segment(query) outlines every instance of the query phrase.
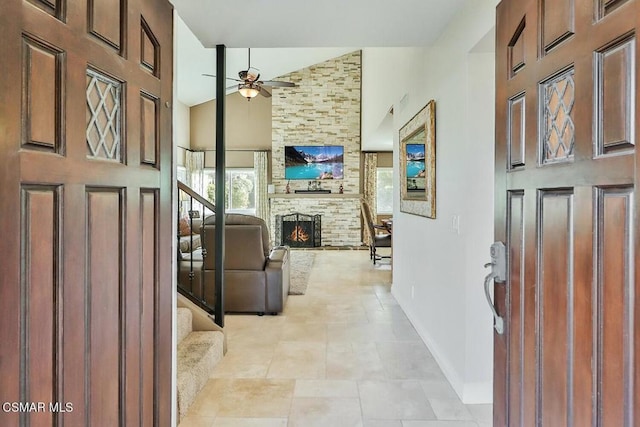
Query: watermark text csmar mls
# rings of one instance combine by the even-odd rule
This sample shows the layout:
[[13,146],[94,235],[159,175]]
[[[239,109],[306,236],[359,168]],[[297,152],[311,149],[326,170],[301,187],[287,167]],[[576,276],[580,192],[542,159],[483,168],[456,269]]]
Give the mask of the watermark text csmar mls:
[[69,402],[3,402],[1,407],[3,412],[7,413],[11,412],[16,413],[44,413],[42,412],[56,413],[73,412],[73,403]]

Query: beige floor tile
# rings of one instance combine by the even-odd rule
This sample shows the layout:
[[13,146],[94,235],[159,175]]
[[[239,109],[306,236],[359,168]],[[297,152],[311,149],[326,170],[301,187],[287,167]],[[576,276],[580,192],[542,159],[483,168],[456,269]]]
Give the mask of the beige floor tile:
[[[491,404],[465,408],[471,419],[463,421],[436,420],[435,406],[442,415],[459,416],[458,407],[450,403],[458,398],[390,291],[391,273],[388,265],[373,266],[366,251],[341,251],[318,251],[306,295],[289,297],[283,312],[279,316],[227,315],[225,321],[228,343],[228,352],[192,406],[180,427],[280,427],[291,426],[314,427],[476,427],[485,420]],[[436,402],[433,410],[429,398]]]
[[222,360],[214,369],[212,374],[212,378],[266,378],[267,373],[275,352],[275,344],[268,348],[253,349],[250,351],[243,349],[233,348],[229,350]]
[[480,427],[475,422],[469,421],[403,421],[402,427]]
[[327,355],[326,379],[350,379],[354,380],[373,379],[386,379],[386,374],[374,343],[352,344],[345,342],[341,342],[335,343],[331,342],[328,344]]
[[492,423],[493,417],[493,405],[489,404],[471,404],[466,406],[476,421],[481,422],[488,423]]
[[422,340],[417,332],[409,321],[404,322],[402,321],[395,321],[391,323],[392,329],[395,336],[396,340],[401,341],[414,341],[423,344]]
[[440,380],[425,380],[421,381],[421,384],[426,396],[429,398],[448,399],[457,399],[459,398],[454,389],[446,379]]
[[290,322],[284,325],[282,333],[282,341],[291,341],[314,342],[326,343],[327,339],[327,325],[323,323],[294,323]]
[[180,427],[213,427],[215,418],[213,417],[206,417],[187,415],[182,420],[178,425]]
[[363,427],[360,405],[359,398],[294,398],[292,403],[291,414],[289,420],[289,427]]
[[358,384],[364,419],[397,420],[409,420],[413,419],[422,420],[437,419],[431,408],[430,404],[417,380],[407,380],[405,381],[359,381]]
[[215,402],[219,394],[219,390],[216,389],[214,380],[209,379],[203,388],[198,394],[196,398],[188,410],[187,415],[185,418],[193,416],[200,417],[215,417],[218,413],[218,408]]
[[389,379],[411,379],[434,380],[446,380],[436,361],[426,347],[422,342],[395,342],[391,343],[377,343],[376,346],[384,367],[386,374]]
[[252,418],[256,417],[277,418],[286,418],[289,413],[295,384],[294,380],[270,379],[210,379],[190,409],[189,414],[205,416],[237,417]]
[[364,423],[364,427],[403,427],[402,425],[402,421],[398,420],[365,420]]
[[359,397],[357,382],[352,380],[297,380],[294,391],[294,397]]
[[267,378],[319,379],[324,379],[326,370],[326,344],[313,342],[280,342],[275,352],[274,357],[267,374]]
[[473,421],[474,418],[464,404],[458,399],[440,399],[430,398],[429,401],[438,420],[458,420]]
[[405,314],[399,306],[391,307],[384,307],[378,300],[377,305],[367,306],[364,307],[367,309],[367,316],[370,321],[375,322],[383,321],[394,322],[394,321],[407,322],[409,321]]
[[382,342],[391,342],[396,341],[392,326],[386,323],[349,324],[345,323],[328,324],[328,341],[359,343]]
[[287,427],[287,418],[233,418],[217,417],[212,427]]

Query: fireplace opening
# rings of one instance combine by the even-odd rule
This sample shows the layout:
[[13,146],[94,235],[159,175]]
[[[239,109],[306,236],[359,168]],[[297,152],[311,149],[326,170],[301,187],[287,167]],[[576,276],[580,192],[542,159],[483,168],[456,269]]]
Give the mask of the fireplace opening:
[[286,215],[276,215],[276,241],[278,244],[285,245],[292,247],[304,247],[311,248],[321,246],[321,215],[310,215],[297,213]]

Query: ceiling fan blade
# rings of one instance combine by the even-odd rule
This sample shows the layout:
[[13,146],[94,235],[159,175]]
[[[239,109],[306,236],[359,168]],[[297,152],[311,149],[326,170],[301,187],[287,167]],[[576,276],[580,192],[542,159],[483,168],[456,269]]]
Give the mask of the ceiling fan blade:
[[261,86],[257,86],[259,90],[259,93],[263,96],[269,98],[267,97],[272,97],[272,94],[268,91],[262,87]]
[[260,83],[262,84],[262,85],[274,87],[296,87],[298,86],[294,83],[290,82],[272,81],[265,81]]
[[[229,77],[226,77],[226,79],[241,82],[243,82],[243,80],[241,80]],[[203,73],[202,76],[213,77],[213,78],[217,77],[215,75]]]

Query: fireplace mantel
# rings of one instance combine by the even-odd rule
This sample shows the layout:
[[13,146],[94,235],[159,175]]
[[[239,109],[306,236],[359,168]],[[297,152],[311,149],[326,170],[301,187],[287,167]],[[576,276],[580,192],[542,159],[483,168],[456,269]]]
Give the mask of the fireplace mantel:
[[349,193],[351,194],[329,193],[292,193],[288,194],[284,193],[278,193],[274,194],[269,194],[267,198],[272,199],[285,198],[289,199],[310,198],[344,198],[348,199],[352,198],[359,199],[362,197],[362,194],[357,194]]

